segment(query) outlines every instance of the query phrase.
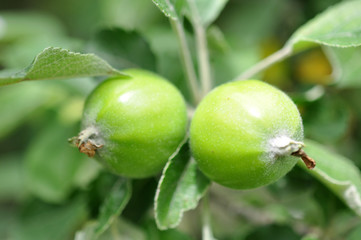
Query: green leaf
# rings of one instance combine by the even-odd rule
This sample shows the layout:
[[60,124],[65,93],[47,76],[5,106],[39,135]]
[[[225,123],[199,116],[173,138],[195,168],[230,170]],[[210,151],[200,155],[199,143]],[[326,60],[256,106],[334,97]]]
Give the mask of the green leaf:
[[[216,20],[219,15],[228,1],[229,0],[186,0],[187,4],[187,8],[185,9],[185,13],[189,19],[192,19],[197,12],[197,16],[198,15],[203,26],[207,27],[208,26],[215,20]],[[193,3],[196,8],[196,13],[191,10],[191,6]]]
[[17,155],[11,155],[7,156],[1,156],[0,167],[0,200],[22,200],[26,195],[26,191],[24,187],[23,169],[22,166],[21,157]]
[[0,216],[1,214],[0,223],[0,238],[3,239],[9,240],[10,239],[14,239],[15,228],[18,221],[17,217],[18,213],[18,210],[14,208],[10,208],[2,203],[2,207],[0,207]]
[[305,135],[317,141],[324,143],[335,143],[340,140],[348,134],[350,122],[352,121],[352,113],[351,109],[347,106],[347,102],[342,98],[336,94],[326,93],[322,98],[305,106],[305,110],[303,116],[304,127],[305,131]]
[[318,44],[337,47],[355,47],[361,45],[361,31],[360,27],[361,23],[361,16],[360,12],[361,6],[361,1],[357,0],[358,1],[344,1],[328,9],[311,20],[294,33],[286,45],[292,48],[294,52],[297,52],[314,45],[314,44]]
[[41,109],[46,105],[66,99],[66,93],[58,86],[57,88],[48,84],[43,84],[46,82],[35,82],[32,84],[20,84],[16,86],[7,86],[0,89],[0,114],[1,118],[0,131],[0,139],[5,137],[14,130],[21,124],[30,118],[34,112]]
[[77,173],[82,167],[85,161],[94,161],[89,159],[84,155],[78,152],[77,149],[70,147],[67,141],[69,137],[76,135],[77,129],[61,124],[56,121],[52,121],[49,125],[45,127],[36,137],[34,137],[25,154],[24,170],[26,187],[33,194],[45,201],[55,203],[63,202],[69,195],[75,186]]
[[69,201],[68,201],[66,205],[57,206],[45,204],[37,201],[31,202],[19,216],[18,224],[15,228],[13,233],[9,239],[30,240],[58,240],[71,239],[73,238],[74,230],[82,224],[88,215],[86,207],[87,202],[86,198],[78,197]]
[[40,36],[25,37],[18,40],[14,44],[5,45],[4,49],[1,50],[0,59],[0,63],[4,68],[11,69],[22,69],[26,67],[31,63],[35,56],[45,48],[51,46],[55,46],[59,47],[73,51],[77,51],[83,49],[81,41],[76,39],[69,38],[64,36],[50,35],[43,36],[39,35]]
[[60,21],[55,18],[51,15],[43,13],[37,12],[15,11],[17,12],[3,11],[0,14],[0,42],[10,42],[21,39],[36,36],[61,36],[65,35],[65,29],[62,25]]
[[86,159],[88,160],[83,161],[81,165],[78,169],[74,177],[74,186],[81,188],[86,188],[93,180],[97,178],[102,167],[97,161]]
[[45,49],[35,57],[33,63],[24,70],[10,76],[4,77],[5,76],[0,77],[0,86],[15,83],[22,81],[33,80],[56,79],[83,77],[110,75],[118,75],[124,77],[125,75],[110,66],[107,62],[93,54],[83,54],[71,52],[65,49],[49,47]]
[[300,160],[299,165],[321,182],[333,192],[351,209],[358,215],[361,216],[361,177],[359,169],[348,159],[335,153],[319,144],[310,140],[305,140],[305,150],[309,156],[315,159],[316,163],[316,167],[312,170],[306,169],[305,165]]
[[75,236],[75,240],[92,240],[96,238],[97,240],[124,240],[122,239],[131,240],[147,240],[145,233],[137,226],[125,220],[125,219],[120,218],[115,220],[108,229],[97,238],[95,236],[94,234],[97,223],[95,222],[90,222],[81,230],[77,232]]
[[230,47],[230,46],[226,39],[224,34],[218,26],[212,25],[207,30],[207,37],[208,47],[210,51],[211,52],[220,53],[224,53],[231,48]]
[[360,66],[361,60],[361,47],[353,48],[340,48],[326,47],[325,50],[333,68],[333,76],[334,80],[338,87],[361,87],[361,70]]
[[176,155],[170,159],[165,167],[161,178],[159,182],[155,200],[155,216],[158,228],[162,230],[176,227],[180,222],[185,211],[195,208],[202,197],[208,188],[210,182],[199,170],[193,158],[191,158],[188,144],[184,144]]
[[[158,24],[158,21],[162,16],[157,8],[152,1],[136,0],[128,1],[110,0],[99,2],[100,8],[98,11],[100,10],[101,14],[99,19],[96,24],[99,31],[99,26],[115,26],[125,30],[135,30],[139,32],[144,32],[142,31],[153,27]],[[87,0],[83,0],[83,5],[87,3]],[[121,9],[122,14],[119,14],[119,9]],[[100,19],[101,24],[98,23]],[[73,5],[73,2],[70,3]],[[85,16],[85,10],[84,13]]]
[[346,240],[357,240],[361,239],[361,225],[358,226],[354,229],[353,229],[349,235],[348,235]]
[[147,240],[194,240],[193,238],[182,232],[177,229],[160,230],[157,226],[154,220],[155,219],[151,219],[147,220],[144,227],[146,231],[147,235]]
[[27,66],[40,51],[49,46],[55,46],[76,51],[83,48],[81,40],[76,39],[66,36],[66,32],[60,21],[53,16],[43,13],[24,11],[18,11],[16,12],[0,12],[0,43],[2,46],[0,50],[0,65],[5,68],[18,68],[22,69]]
[[358,10],[361,9],[361,1],[357,0],[358,1],[344,1],[326,10],[305,24],[294,33],[282,49],[265,58],[249,69],[238,76],[235,80],[247,79],[253,76],[259,72],[284,59],[296,53],[314,46],[318,44],[334,47],[341,47],[341,48],[361,46],[361,31],[359,26],[361,25],[361,15]]
[[118,69],[129,68],[140,68],[147,69],[151,71],[155,71],[156,65],[156,61],[155,57],[152,52],[149,45],[141,35],[136,32],[132,31],[125,31],[119,28],[113,28],[109,29],[104,29],[98,32],[93,40],[90,44],[88,51],[92,52],[96,54],[104,59],[113,66]]
[[190,99],[187,82],[185,80],[181,65],[182,64],[180,60],[179,55],[178,44],[176,36],[169,27],[156,27],[151,29],[145,33],[150,46],[156,57],[157,65],[157,73],[161,75],[173,83],[181,91],[183,95],[186,99]]
[[300,240],[319,240],[319,238],[311,235],[308,235],[304,237]]
[[173,19],[174,20],[178,20],[182,17],[186,0],[152,0],[153,2],[165,15],[166,16]]
[[166,16],[171,18],[174,20],[182,20],[183,15],[186,15],[189,19],[193,19],[193,17],[199,17],[199,19],[203,25],[203,26],[207,26],[213,22],[218,16],[224,7],[228,0],[169,0],[152,0],[156,5]]
[[253,228],[250,232],[244,239],[247,240],[261,240],[268,239],[273,238],[271,239],[293,240],[297,240],[301,239],[301,238],[300,234],[295,231],[291,226],[283,225],[279,225],[273,224],[275,225],[267,224],[269,225],[260,226]]
[[[332,219],[332,223],[327,227],[332,230],[332,235],[335,236],[340,236],[340,239],[342,235],[345,240],[345,236],[349,235],[351,231],[350,230],[354,227],[356,222],[360,225],[360,218],[354,214],[353,213],[353,212],[342,209],[339,210],[333,214]],[[359,239],[361,238],[356,238]]]
[[[258,48],[262,47],[266,42],[273,41],[274,33],[278,31],[279,27],[283,26],[285,17],[284,14],[284,9],[290,2],[286,0],[254,0],[252,1],[234,1],[230,2],[225,14],[222,15],[217,24],[224,33],[227,39],[232,45],[232,49],[235,47],[242,48],[245,50],[249,47]],[[291,13],[289,12],[286,14],[294,14],[295,9],[290,9]],[[258,50],[258,55],[260,55],[261,50]]]
[[127,204],[131,196],[132,191],[131,190],[131,183],[129,179],[119,178],[117,182],[114,185],[112,190],[107,197],[101,207],[100,212],[98,223],[95,229],[95,235],[100,236],[104,231],[108,229],[113,222],[121,213]]

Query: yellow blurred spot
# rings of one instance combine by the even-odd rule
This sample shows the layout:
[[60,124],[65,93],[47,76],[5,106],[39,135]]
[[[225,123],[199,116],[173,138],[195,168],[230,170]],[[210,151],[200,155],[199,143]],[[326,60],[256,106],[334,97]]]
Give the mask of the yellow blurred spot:
[[[281,88],[284,88],[291,84],[289,80],[289,73],[288,68],[286,62],[282,61],[273,65],[267,69],[263,72],[263,79],[264,81],[277,86]],[[270,38],[261,44],[261,53],[262,59],[268,56],[281,49],[282,48],[282,44],[281,43],[278,39],[274,38]]]
[[84,98],[75,97],[73,98],[72,98],[63,105],[60,109],[58,113],[59,113],[59,120],[63,123],[68,124],[72,124],[81,120],[84,102]]
[[331,74],[332,72],[332,68],[326,57],[319,47],[318,49],[313,49],[301,55],[298,60],[296,64],[295,72],[298,78],[301,82],[306,83],[326,85],[332,82]]

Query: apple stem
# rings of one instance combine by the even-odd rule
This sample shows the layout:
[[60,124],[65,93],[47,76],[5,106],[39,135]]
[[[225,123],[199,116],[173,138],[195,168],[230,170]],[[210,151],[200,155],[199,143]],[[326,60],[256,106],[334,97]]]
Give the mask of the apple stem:
[[274,154],[272,155],[279,156],[285,156],[290,155],[295,156],[301,158],[307,167],[309,169],[313,169],[316,165],[316,164],[315,160],[308,156],[302,148],[304,147],[304,143],[299,141],[296,141],[287,136],[283,135],[277,137],[273,138],[269,141],[270,147],[270,152]]
[[315,160],[308,156],[304,150],[300,149],[298,150],[297,151],[292,153],[291,155],[298,157],[300,157],[303,161],[307,167],[309,169],[313,169],[316,165],[316,164]]

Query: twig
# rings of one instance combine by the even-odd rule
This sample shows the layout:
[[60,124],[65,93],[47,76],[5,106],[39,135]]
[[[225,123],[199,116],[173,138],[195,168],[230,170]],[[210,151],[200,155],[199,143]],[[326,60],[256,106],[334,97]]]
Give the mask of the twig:
[[197,53],[199,69],[201,86],[202,86],[202,96],[205,96],[212,88],[212,83],[210,71],[209,55],[208,51],[206,35],[205,29],[203,25],[197,8],[194,0],[188,0],[189,7],[192,13],[192,22],[195,32],[195,36],[197,47]]
[[252,77],[256,74],[262,71],[276,63],[286,58],[292,54],[292,48],[288,46],[285,46],[285,47],[265,58],[252,67],[241,74],[232,81],[236,81],[248,79]]
[[196,75],[194,68],[194,66],[189,48],[187,42],[185,34],[182,23],[178,20],[169,19],[173,28],[177,35],[179,41],[180,47],[180,52],[182,63],[186,73],[188,81],[187,81],[193,98],[193,102],[195,105],[200,102],[201,97]]
[[202,205],[203,203],[202,210],[202,220],[203,224],[202,229],[202,240],[215,240],[214,236],[213,238],[212,230],[210,224],[210,211],[208,198],[208,194],[206,194],[203,199]]

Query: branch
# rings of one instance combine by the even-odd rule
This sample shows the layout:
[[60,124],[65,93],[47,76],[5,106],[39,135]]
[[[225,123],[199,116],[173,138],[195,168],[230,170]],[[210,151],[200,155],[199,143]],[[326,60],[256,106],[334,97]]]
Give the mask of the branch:
[[208,194],[206,194],[203,199],[202,214],[202,220],[203,224],[202,229],[202,240],[215,240],[215,238],[213,236],[213,235],[210,223],[210,210],[209,203]]
[[195,32],[195,36],[197,47],[197,52],[198,62],[200,74],[200,78],[202,89],[202,95],[205,96],[212,88],[212,83],[210,71],[209,55],[208,51],[206,35],[205,29],[203,25],[197,8],[194,0],[187,0],[191,11],[192,20],[192,24],[194,28]]
[[248,79],[252,77],[258,73],[266,69],[276,63],[279,62],[288,57],[292,54],[292,48],[288,46],[287,46],[267,57],[262,60],[252,67],[241,74],[232,81],[238,81]]
[[171,24],[173,28],[177,35],[180,46],[180,53],[182,62],[188,81],[187,81],[189,88],[190,88],[193,99],[193,103],[196,105],[200,100],[201,99],[199,87],[197,80],[196,74],[194,68],[194,66],[189,48],[187,42],[183,26],[180,21],[176,20],[170,19]]

